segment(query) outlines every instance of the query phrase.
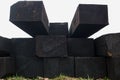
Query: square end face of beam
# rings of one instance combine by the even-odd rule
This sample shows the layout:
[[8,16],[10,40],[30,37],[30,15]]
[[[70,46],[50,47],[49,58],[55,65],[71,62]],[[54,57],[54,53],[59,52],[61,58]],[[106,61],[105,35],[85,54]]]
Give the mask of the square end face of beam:
[[36,39],[36,55],[39,57],[67,57],[67,44],[66,37],[64,36],[37,36]]
[[35,56],[34,52],[35,54],[35,39],[33,38],[14,38],[12,39],[13,47],[14,51],[13,49],[14,53],[12,53],[13,58],[14,57],[19,56],[27,57],[31,57]]
[[94,44],[94,40],[93,39],[79,38],[68,38],[68,54],[69,56],[73,56],[78,57],[76,56],[81,57],[91,57],[95,56]]
[[120,78],[120,57],[114,57],[110,58],[107,58],[107,64],[108,74],[108,78],[110,78],[112,80],[119,80]]
[[43,59],[42,58],[38,58],[34,56],[33,57],[29,57],[23,56],[25,57],[19,56],[17,56],[16,59],[16,72],[18,76],[22,76],[28,78],[34,78],[38,76],[44,77],[43,76],[43,72],[44,74],[43,69]]
[[41,1],[20,1],[16,3],[11,6],[10,15],[10,21],[14,24],[20,28],[24,31],[28,33],[29,34],[34,37],[35,35],[39,35],[43,33],[43,32],[40,31],[44,31],[44,34],[48,34],[48,26],[49,22],[47,16],[44,6],[43,2]]
[[75,15],[71,24],[70,30],[71,34],[71,35],[76,36],[83,37],[85,38],[90,36],[99,30],[107,25],[108,25],[108,14],[107,5],[103,5],[87,4],[80,4],[77,9]]
[[12,41],[11,40],[0,36],[0,57],[3,57],[10,56],[13,51],[11,50],[13,49],[12,46],[13,48]]
[[76,77],[82,77],[87,78],[88,76],[92,78],[93,76],[95,79],[99,78],[103,78],[107,75],[106,66],[105,58],[101,57],[75,57],[75,73]]
[[111,33],[113,34],[109,34],[103,35],[101,36],[96,39],[95,40],[96,54],[97,56],[101,56],[106,57],[104,56],[109,57],[115,57],[120,56],[120,48],[119,50],[120,44],[119,45],[120,41],[120,33]]
[[3,77],[14,75],[15,73],[15,62],[13,58],[9,57],[0,57],[0,78],[5,78]]
[[58,75],[59,77],[59,58],[44,58],[44,77],[53,78],[57,77]]
[[74,57],[68,57],[64,58],[59,58],[59,75],[62,74],[68,76],[74,77],[74,72],[75,74],[74,68],[75,70],[74,65],[75,67],[74,62]]
[[49,32],[50,35],[68,35],[68,23],[50,23],[50,27]]
[[63,75],[70,76],[74,77],[74,57],[68,57],[64,58],[44,58],[44,77],[53,78],[58,76],[62,74]]
[[107,25],[108,23],[108,14],[107,5],[102,5],[88,4],[80,4],[78,8],[79,15],[80,19],[80,23],[83,24],[103,24]]

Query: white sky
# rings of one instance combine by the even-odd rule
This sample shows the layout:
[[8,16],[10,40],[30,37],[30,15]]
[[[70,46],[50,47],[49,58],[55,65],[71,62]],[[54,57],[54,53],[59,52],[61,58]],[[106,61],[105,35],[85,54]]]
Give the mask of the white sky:
[[[70,27],[70,25],[72,20],[74,16],[76,9],[78,5],[78,4],[82,3],[83,4],[106,4],[108,5],[109,21],[109,25],[102,29],[98,32],[91,36],[91,38],[95,38],[100,36],[104,34],[112,33],[116,33],[120,32],[120,5],[119,0],[43,0],[46,10],[48,16],[49,22],[68,22]],[[31,37],[26,33],[24,32],[20,29],[10,22],[9,23],[9,18],[10,6],[16,2],[21,0],[1,0],[0,3],[0,11],[1,9],[0,14],[0,36],[7,37],[7,38],[24,37]],[[29,0],[25,0],[27,1]]]

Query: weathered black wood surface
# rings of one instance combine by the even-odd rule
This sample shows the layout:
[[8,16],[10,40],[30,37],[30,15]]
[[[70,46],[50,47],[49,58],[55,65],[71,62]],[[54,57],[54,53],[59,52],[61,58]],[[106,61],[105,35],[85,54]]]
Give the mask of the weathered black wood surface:
[[3,57],[10,56],[10,54],[11,54],[13,50],[12,51],[13,47],[12,49],[12,44],[11,39],[3,38],[5,37],[0,37],[0,57]]
[[114,34],[110,34],[104,35],[96,39],[95,40],[95,46],[96,50],[95,51],[97,52],[95,52],[97,56],[101,56],[105,57],[103,56],[111,57],[120,56],[120,33],[116,33]]
[[78,57],[76,56],[81,57],[94,57],[95,55],[94,42],[94,40],[92,39],[78,38],[68,38],[68,56],[74,56]]
[[75,73],[76,77],[82,77],[87,78],[88,76],[94,78],[103,78],[107,76],[107,72],[105,58],[101,57],[76,57],[75,60]]
[[0,78],[5,78],[3,77],[15,75],[15,60],[11,57],[0,57]]
[[58,36],[37,36],[36,39],[36,55],[39,57],[67,57],[67,43],[66,36],[60,36],[62,35]]
[[43,59],[39,58],[35,55],[35,39],[33,38],[16,38],[12,39],[12,40],[14,48],[14,52],[13,57],[17,58],[16,59],[16,73],[17,75],[31,78],[39,76],[42,76],[42,78],[44,73],[43,70]]
[[107,65],[108,73],[108,77],[112,80],[120,80],[120,57],[114,57],[110,58],[107,58]]
[[20,1],[16,3],[11,6],[10,15],[10,21],[18,27],[33,37],[34,37],[38,35],[47,35],[48,33],[48,26],[49,22],[47,16],[44,6],[43,2],[41,1]]
[[77,9],[72,22],[71,24],[70,31],[71,37],[81,37],[86,38],[92,35],[99,30],[107,25],[108,25],[108,16],[107,5],[103,5],[87,4],[80,4]]
[[66,35],[67,37],[68,33],[68,23],[50,23],[49,34],[52,35]]
[[66,58],[44,58],[44,77],[53,78],[58,76],[62,74],[65,75],[74,77],[74,57],[68,57]]

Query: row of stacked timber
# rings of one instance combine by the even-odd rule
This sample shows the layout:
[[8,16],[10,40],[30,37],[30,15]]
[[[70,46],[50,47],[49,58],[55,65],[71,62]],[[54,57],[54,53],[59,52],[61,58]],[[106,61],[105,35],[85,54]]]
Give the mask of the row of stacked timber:
[[61,74],[74,77],[86,77],[101,78],[106,77],[106,76],[113,80],[119,80],[120,78],[120,68],[119,70],[120,64],[120,48],[119,50],[120,42],[120,34],[107,34],[95,39],[89,38],[88,37],[92,35],[107,25],[108,25],[108,14],[107,5],[85,4],[80,4],[77,9],[74,17],[70,27],[70,30],[68,32],[68,24],[67,22],[61,23],[49,23],[45,9],[45,8],[42,1],[19,1],[11,6],[10,15],[10,21],[18,27],[33,37],[34,38],[16,38],[8,39],[1,37],[0,38],[0,77],[4,77],[10,75],[18,75],[26,77],[38,77],[36,76],[47,77],[52,78],[60,75]]

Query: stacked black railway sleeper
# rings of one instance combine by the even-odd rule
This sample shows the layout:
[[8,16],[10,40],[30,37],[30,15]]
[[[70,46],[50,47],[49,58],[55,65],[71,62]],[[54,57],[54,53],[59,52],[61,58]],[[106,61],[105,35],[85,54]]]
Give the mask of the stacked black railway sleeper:
[[9,55],[12,53],[13,53],[12,50],[12,45],[11,40],[6,38],[0,37],[0,77],[3,77],[15,74],[15,62],[14,58]]
[[[119,56],[120,55],[119,50],[120,42],[119,34],[112,34],[104,35],[96,39],[88,38],[88,37],[92,35],[99,30],[107,25],[108,25],[108,16],[107,5],[84,4],[80,4],[77,9],[74,17],[70,27],[70,30],[68,32],[68,24],[67,22],[61,23],[49,23],[45,9],[42,1],[19,1],[11,6],[10,19],[11,22],[27,33],[33,37],[34,38],[16,38],[1,40],[5,38],[0,37],[0,49],[1,53],[0,54],[1,62],[8,61],[3,59],[10,59],[5,57],[7,56],[13,58],[16,63],[16,64],[11,68],[15,70],[15,74],[26,77],[35,77],[37,76],[53,78],[61,74],[74,77],[87,77],[100,78],[108,76],[110,78],[114,80],[114,78],[120,78],[118,75],[120,75],[119,70],[120,63]],[[0,67],[0,70],[4,70],[2,68],[10,70],[7,68],[9,67]],[[4,74],[8,74],[9,71],[6,71]],[[1,72],[0,76],[4,76]],[[12,60],[8,60],[9,62]],[[3,64],[7,64],[6,62]],[[9,66],[11,66],[10,63]]]
[[108,77],[112,80],[119,80],[120,78],[120,33],[115,33],[117,34],[110,34],[104,35],[100,37],[95,40],[96,55],[97,56],[106,57],[106,66],[107,64]]

